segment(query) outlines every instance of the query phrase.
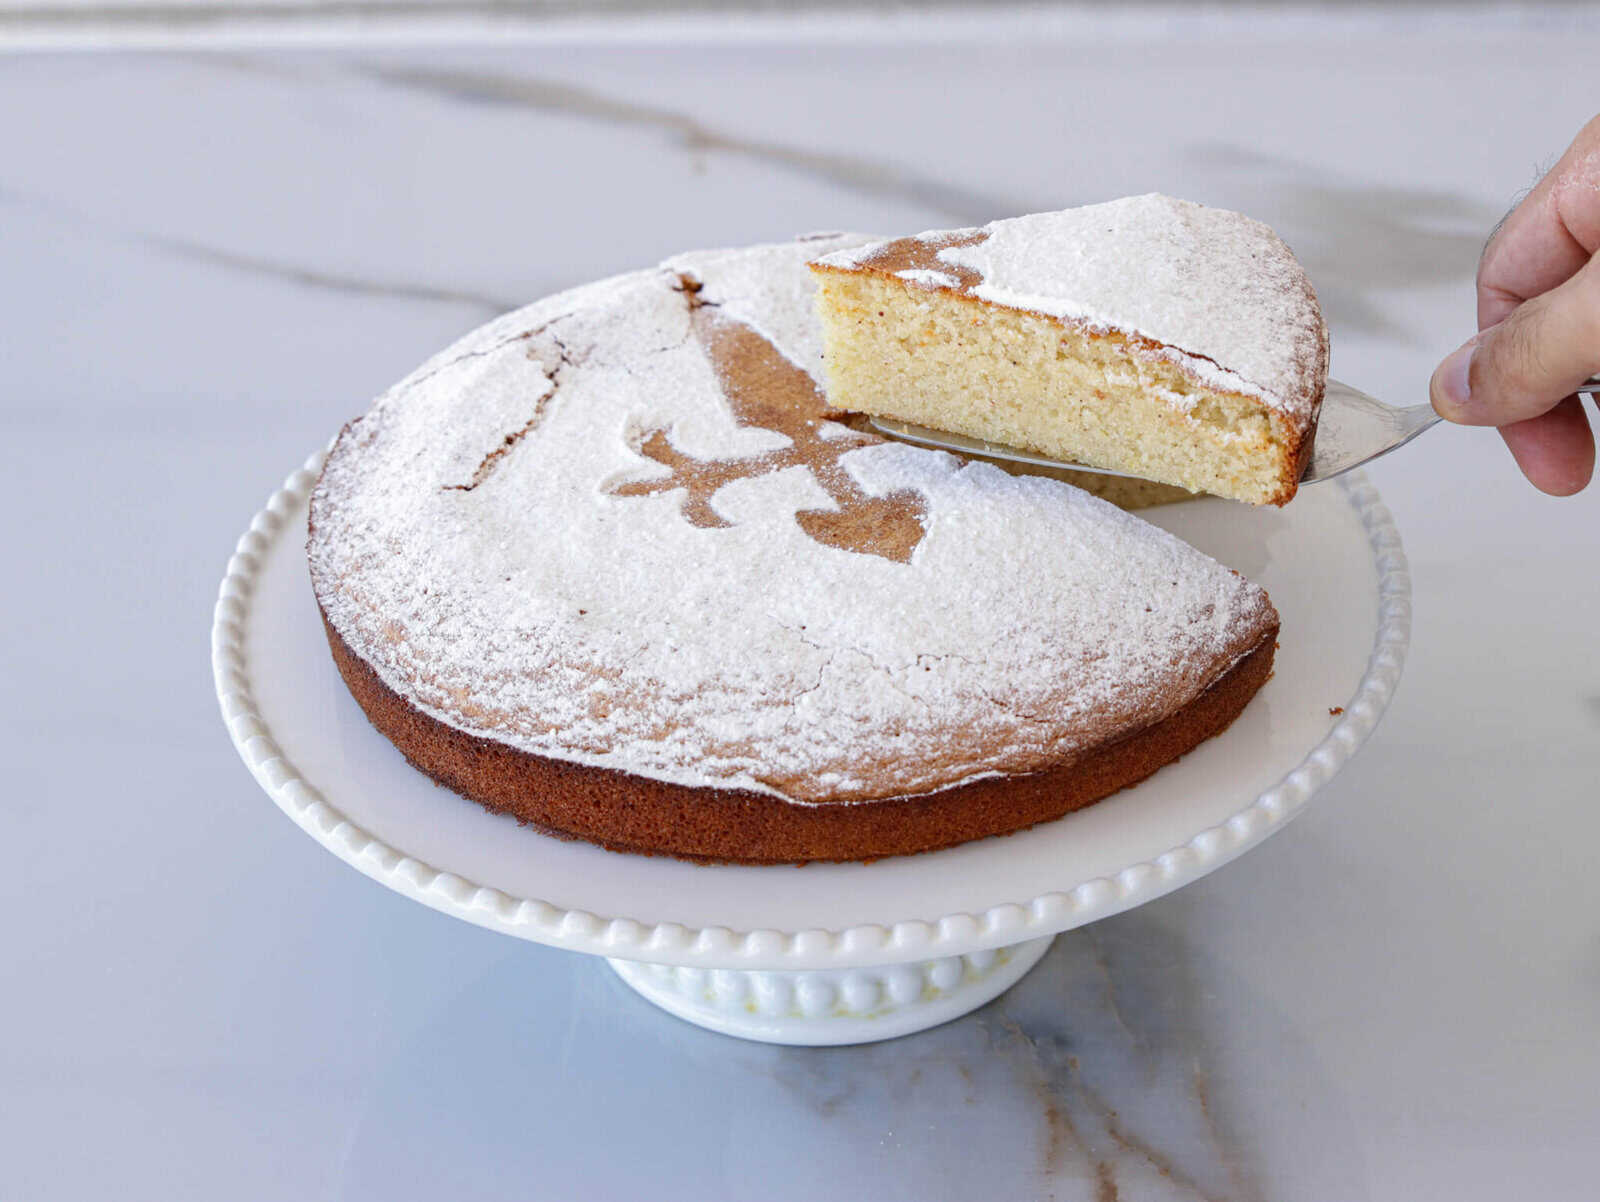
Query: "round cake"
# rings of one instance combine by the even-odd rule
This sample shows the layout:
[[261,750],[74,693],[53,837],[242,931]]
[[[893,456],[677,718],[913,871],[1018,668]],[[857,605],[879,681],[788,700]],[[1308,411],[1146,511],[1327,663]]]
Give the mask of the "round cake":
[[834,419],[821,390],[821,338],[806,261],[866,240],[829,234],[776,245],[694,254],[552,297],[495,321],[423,365],[340,433],[312,497],[308,549],[312,583],[339,671],[368,718],[416,768],[472,800],[548,831],[621,850],[725,861],[863,860],[933,849],[1054,819],[1141,779],[1227,726],[1269,675],[1279,620],[1263,590],[1168,534],[1059,480],[1010,475],[988,464],[881,440]]

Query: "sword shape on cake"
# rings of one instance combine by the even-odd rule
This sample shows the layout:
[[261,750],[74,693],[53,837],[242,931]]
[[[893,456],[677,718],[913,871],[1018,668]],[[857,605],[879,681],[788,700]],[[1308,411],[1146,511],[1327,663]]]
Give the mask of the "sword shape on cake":
[[822,432],[830,411],[812,376],[783,356],[769,340],[747,324],[722,315],[715,306],[694,303],[690,286],[693,328],[715,371],[725,397],[739,426],[774,430],[790,439],[789,447],[750,455],[703,459],[685,453],[673,445],[666,427],[646,430],[635,447],[640,454],[670,469],[667,476],[616,484],[607,491],[616,496],[639,497],[683,489],[682,514],[695,526],[713,528],[732,526],[711,504],[717,491],[736,480],[758,477],[798,466],[806,468],[835,504],[833,508],[796,511],[795,521],[809,538],[825,546],[906,563],[925,534],[926,501],[916,489],[899,489],[878,497],[867,494],[838,461],[848,452],[883,440],[873,435],[838,426],[827,436]]

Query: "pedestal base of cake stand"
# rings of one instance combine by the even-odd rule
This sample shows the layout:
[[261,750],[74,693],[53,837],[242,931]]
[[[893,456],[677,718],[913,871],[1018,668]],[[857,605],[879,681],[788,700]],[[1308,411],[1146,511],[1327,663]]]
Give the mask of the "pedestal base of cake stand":
[[924,961],[880,967],[805,971],[752,971],[668,966],[613,958],[608,961],[623,981],[651,1002],[681,1019],[720,1033],[756,1041],[803,1046],[851,1045],[880,1041],[932,1028],[960,1017],[991,1001],[1021,979],[1049,950],[1053,935],[1010,946]]

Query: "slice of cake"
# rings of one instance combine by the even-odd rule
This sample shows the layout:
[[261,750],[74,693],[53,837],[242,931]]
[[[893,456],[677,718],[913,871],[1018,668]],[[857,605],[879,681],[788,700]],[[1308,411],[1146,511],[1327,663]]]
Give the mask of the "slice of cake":
[[886,416],[1190,489],[1257,503],[1283,504],[1293,496],[1309,455],[1326,378],[1329,340],[1313,287],[1289,249],[1268,227],[1242,215],[1154,194],[991,223],[983,228],[926,233],[834,252],[809,264],[819,280],[829,402],[838,409]]

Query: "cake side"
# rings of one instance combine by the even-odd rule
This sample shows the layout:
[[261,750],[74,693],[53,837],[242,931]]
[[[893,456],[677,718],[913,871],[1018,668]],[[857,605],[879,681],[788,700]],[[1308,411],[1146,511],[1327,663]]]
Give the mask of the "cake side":
[[614,851],[666,855],[695,861],[761,864],[867,860],[936,850],[992,835],[1010,834],[1083,808],[1144,779],[1228,728],[1271,675],[1277,631],[1275,623],[1247,654],[1186,706],[1151,725],[1028,776],[992,776],[930,793],[871,802],[800,807],[751,790],[694,787],[521,751],[439,720],[393,690],[324,617],[324,627],[337,669],[368,719],[416,769],[463,796],[557,837],[593,842]]

